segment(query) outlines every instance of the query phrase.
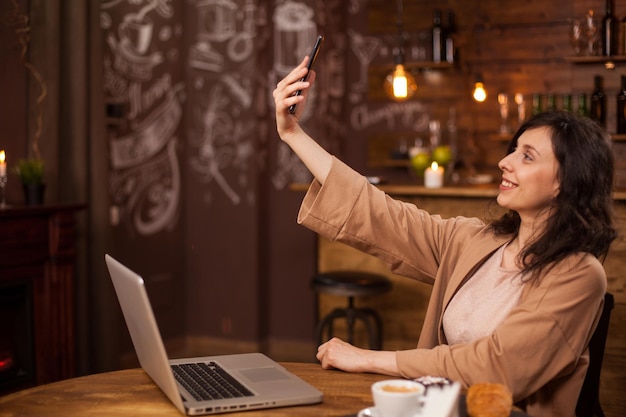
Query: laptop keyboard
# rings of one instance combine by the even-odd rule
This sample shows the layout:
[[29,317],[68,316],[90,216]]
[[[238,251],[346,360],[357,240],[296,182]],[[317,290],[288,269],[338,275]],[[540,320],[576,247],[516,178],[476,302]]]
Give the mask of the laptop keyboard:
[[197,401],[217,399],[235,398],[242,397],[253,396],[254,394],[237,381],[222,368],[214,362],[199,363],[171,365],[175,378]]

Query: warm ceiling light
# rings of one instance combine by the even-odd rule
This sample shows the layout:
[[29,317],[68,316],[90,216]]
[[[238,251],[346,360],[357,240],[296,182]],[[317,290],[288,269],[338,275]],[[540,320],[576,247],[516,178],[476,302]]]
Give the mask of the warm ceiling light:
[[475,101],[479,102],[483,102],[486,100],[487,96],[487,92],[485,89],[482,79],[482,77],[478,76],[475,83],[474,87],[473,94],[472,94]]
[[406,70],[403,64],[396,64],[394,70],[385,78],[385,89],[388,95],[393,99],[400,101],[406,100],[412,96],[417,89],[417,85],[413,76],[408,72]]
[[405,37],[402,20],[403,16],[403,0],[397,0],[398,44],[394,56],[394,70],[384,79],[384,87],[385,91],[390,98],[397,101],[403,101],[411,97],[417,89],[417,85],[413,76],[407,70],[404,65],[404,52],[403,41]]

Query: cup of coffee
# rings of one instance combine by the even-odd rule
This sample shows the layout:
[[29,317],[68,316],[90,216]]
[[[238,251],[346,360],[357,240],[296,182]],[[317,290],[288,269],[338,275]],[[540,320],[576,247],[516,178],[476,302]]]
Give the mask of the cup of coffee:
[[421,407],[421,399],[425,392],[425,388],[421,383],[406,379],[394,379],[390,380],[385,380],[374,383],[371,388],[375,407],[378,415],[381,417],[415,417]]

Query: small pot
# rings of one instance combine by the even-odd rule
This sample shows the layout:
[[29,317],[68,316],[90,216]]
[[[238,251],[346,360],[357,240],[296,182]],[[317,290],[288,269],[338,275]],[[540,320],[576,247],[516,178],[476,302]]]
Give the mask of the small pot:
[[30,206],[35,205],[42,205],[44,201],[44,197],[46,186],[45,184],[23,184],[23,187],[25,204]]

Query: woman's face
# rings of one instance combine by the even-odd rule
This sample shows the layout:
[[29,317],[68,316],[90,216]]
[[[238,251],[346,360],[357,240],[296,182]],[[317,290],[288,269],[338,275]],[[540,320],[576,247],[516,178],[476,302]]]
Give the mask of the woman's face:
[[500,192],[497,198],[498,205],[518,212],[521,218],[530,220],[537,219],[539,215],[545,216],[549,213],[547,209],[559,192],[559,183],[557,176],[559,165],[554,153],[550,136],[551,131],[547,126],[526,130],[518,139],[517,148],[500,161],[498,166],[503,172],[502,181],[499,187]]

